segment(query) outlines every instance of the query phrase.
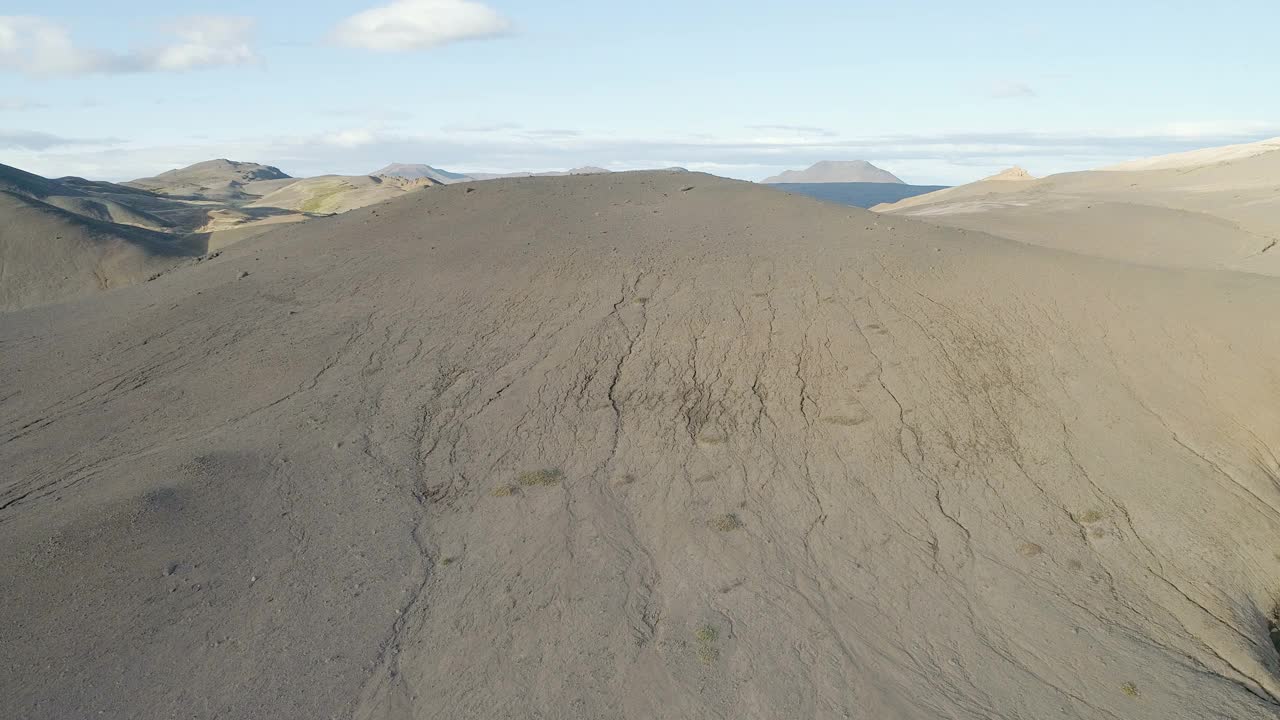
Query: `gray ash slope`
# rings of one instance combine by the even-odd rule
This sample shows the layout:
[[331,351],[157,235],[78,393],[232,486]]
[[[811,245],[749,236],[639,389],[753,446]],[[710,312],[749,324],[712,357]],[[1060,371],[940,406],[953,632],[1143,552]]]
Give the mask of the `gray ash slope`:
[[1144,268],[817,202],[711,176],[650,173],[515,180],[440,188],[231,245],[220,258],[91,299],[0,315],[0,600],[8,619],[0,627],[0,714],[7,717],[706,718],[1263,718],[1280,711],[1280,671],[1267,628],[1280,585],[1277,335],[1261,331],[1280,299],[1275,279],[1238,273]]

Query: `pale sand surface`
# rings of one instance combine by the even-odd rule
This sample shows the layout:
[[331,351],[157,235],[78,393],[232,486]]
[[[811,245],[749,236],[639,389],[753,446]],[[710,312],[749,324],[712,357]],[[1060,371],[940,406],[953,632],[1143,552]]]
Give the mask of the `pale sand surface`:
[[1129,164],[1134,168],[1071,173],[1018,182],[990,179],[874,208],[878,211],[915,217],[940,225],[986,232],[1026,243],[1157,266],[1229,269],[1280,276],[1280,149],[1273,149],[1274,142],[1201,151]]
[[513,180],[436,189],[237,242],[219,257],[89,299],[0,314],[0,688],[0,716],[19,718],[965,718],[1258,719],[1280,713],[1280,663],[1267,626],[1280,592],[1280,382],[1280,280],[1234,271],[1142,266],[817,202],[707,175],[648,173]]

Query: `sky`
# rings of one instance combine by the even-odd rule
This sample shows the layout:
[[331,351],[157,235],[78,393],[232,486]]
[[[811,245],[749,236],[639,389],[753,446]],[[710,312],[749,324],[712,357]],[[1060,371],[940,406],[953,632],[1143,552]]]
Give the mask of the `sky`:
[[1019,164],[1037,175],[1093,168],[1139,157],[1280,136],[1280,54],[1273,49],[1280,8],[1277,0],[1028,2],[1024,0],[791,0],[784,2],[709,0],[311,0],[307,2],[162,0],[6,0],[0,12],[0,162],[44,175],[126,180],[216,157],[272,164],[295,176],[369,173],[391,162],[424,163],[458,172],[546,171],[592,164],[615,170],[676,166],[751,180],[825,160],[866,159],[916,184],[958,184]]

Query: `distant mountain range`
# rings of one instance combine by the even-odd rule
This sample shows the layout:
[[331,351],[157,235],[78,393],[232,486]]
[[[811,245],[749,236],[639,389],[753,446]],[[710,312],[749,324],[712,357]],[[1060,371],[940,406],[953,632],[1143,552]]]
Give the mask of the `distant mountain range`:
[[[481,181],[508,178],[535,177],[549,177],[577,175],[607,174],[613,172],[604,168],[593,166],[585,166],[562,171],[539,172],[485,173],[478,172],[466,173],[453,172],[423,164],[405,164],[395,163],[376,171],[372,175],[410,179],[429,178],[445,184]],[[683,168],[672,167],[662,169],[669,172],[688,172]]]
[[183,263],[195,262],[229,244],[288,224],[368,206],[432,186],[514,177],[601,174],[611,172],[600,167],[582,167],[560,172],[492,174],[451,172],[427,165],[393,164],[369,175],[295,178],[274,166],[218,158],[119,184],[73,177],[50,179],[0,164],[0,268],[4,268],[4,282],[0,284],[0,311],[59,301],[153,278]]
[[406,179],[388,176],[328,176],[300,179],[267,165],[216,159],[121,184],[73,177],[50,179],[0,164],[0,267],[5,269],[4,283],[0,283],[0,311],[61,300],[146,280],[185,262],[191,262],[226,245],[288,224],[373,204],[419,189],[442,184],[431,178]]
[[763,180],[766,184],[791,183],[880,183],[905,184],[902,180],[891,173],[862,160],[851,161],[821,161],[804,170],[790,170]]

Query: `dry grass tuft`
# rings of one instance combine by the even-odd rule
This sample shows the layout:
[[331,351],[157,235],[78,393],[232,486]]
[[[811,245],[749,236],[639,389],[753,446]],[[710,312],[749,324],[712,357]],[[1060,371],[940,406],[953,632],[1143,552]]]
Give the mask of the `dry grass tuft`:
[[1073,517],[1077,522],[1083,524],[1089,524],[1099,522],[1108,516],[1105,512],[1097,509],[1091,509]]
[[718,629],[710,625],[703,625],[695,630],[694,634],[696,639],[704,643],[714,643],[719,637]]
[[1026,557],[1034,557],[1042,554],[1044,551],[1043,547],[1036,543],[1030,542],[1024,542],[1018,547],[1018,553]]
[[517,494],[519,490],[517,486],[509,484],[504,484],[494,489],[491,494],[495,497],[509,497]]
[[720,532],[729,532],[745,527],[740,518],[734,513],[725,513],[711,518],[708,522],[708,527]]
[[529,487],[536,486],[553,486],[559,484],[563,479],[563,473],[558,469],[543,469],[534,471],[527,471],[520,474],[517,479],[520,485]]

